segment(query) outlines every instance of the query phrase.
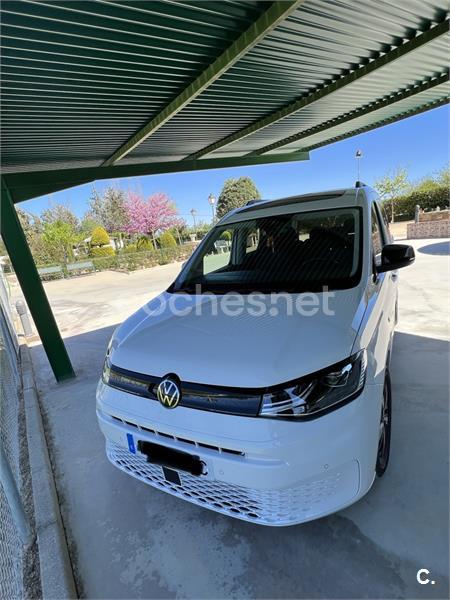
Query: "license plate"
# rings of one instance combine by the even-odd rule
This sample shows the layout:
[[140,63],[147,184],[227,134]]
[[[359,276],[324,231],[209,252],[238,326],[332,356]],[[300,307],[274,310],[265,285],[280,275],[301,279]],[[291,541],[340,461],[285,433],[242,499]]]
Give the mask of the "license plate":
[[184,452],[150,442],[146,441],[138,441],[137,448],[140,452],[146,456],[147,462],[178,471],[186,472],[199,477],[203,472],[204,465],[198,456],[194,456]]

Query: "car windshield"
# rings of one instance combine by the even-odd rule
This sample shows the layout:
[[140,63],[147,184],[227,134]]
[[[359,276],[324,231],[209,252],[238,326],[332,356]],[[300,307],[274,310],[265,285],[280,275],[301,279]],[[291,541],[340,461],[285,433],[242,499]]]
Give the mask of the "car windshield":
[[361,267],[361,217],[359,208],[339,208],[279,215],[250,219],[224,225],[218,225],[213,229],[168,291],[194,294],[207,292],[220,293],[234,292],[249,293],[257,291],[263,293],[284,292],[321,291],[325,288],[332,289],[343,289],[355,286],[359,282]]

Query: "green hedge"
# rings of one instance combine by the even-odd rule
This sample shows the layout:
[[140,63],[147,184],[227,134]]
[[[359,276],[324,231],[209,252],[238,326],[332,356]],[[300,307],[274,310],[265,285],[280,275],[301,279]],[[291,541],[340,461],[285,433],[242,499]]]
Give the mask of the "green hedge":
[[119,268],[118,258],[116,254],[112,256],[108,256],[92,258],[92,261],[95,267],[95,270],[98,271],[111,269],[115,269]]
[[111,246],[107,245],[108,246],[104,246],[92,247],[90,250],[90,256],[95,258],[106,257],[114,256],[115,255],[115,251]]
[[[415,213],[415,206],[419,205],[424,211],[435,210],[438,206],[443,209],[449,206],[449,197],[450,191],[448,187],[444,186],[439,186],[435,188],[425,191],[412,192],[411,194],[399,197],[394,200],[394,212],[395,220],[409,220],[414,219]],[[391,218],[391,202],[387,200],[382,203],[390,220]]]
[[[177,261],[183,261],[189,258],[196,246],[195,244],[184,244],[173,248],[166,248],[144,252],[145,251],[131,253],[125,252],[111,256],[101,256],[91,258],[96,271],[100,271],[112,269],[117,270],[133,271],[139,269],[151,268],[158,265],[162,265]],[[70,277],[71,273],[68,273],[64,264],[61,265],[63,269],[64,277]],[[61,275],[45,276],[46,279],[59,278]],[[43,264],[38,267],[55,266],[49,264],[47,265]]]
[[196,246],[192,244],[181,245],[174,248],[165,248],[157,250],[136,252],[135,253],[125,252],[110,258],[94,258],[93,262],[97,270],[114,269],[118,269],[130,271],[162,265],[177,261],[187,260]]

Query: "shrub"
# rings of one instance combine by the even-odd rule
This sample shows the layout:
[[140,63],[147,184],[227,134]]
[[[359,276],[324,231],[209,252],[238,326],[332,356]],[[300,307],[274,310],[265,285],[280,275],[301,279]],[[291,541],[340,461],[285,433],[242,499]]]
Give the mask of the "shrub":
[[100,257],[93,258],[92,263],[93,261],[96,271],[107,270],[107,269],[116,268],[118,265],[118,261],[116,256],[106,256]]
[[96,227],[93,231],[91,236],[91,240],[90,242],[91,246],[101,246],[108,245],[110,241],[109,235],[103,227]]
[[137,241],[136,247],[137,251],[150,251],[154,250],[154,248],[153,244],[147,237],[143,236]]
[[158,263],[157,259],[156,252],[138,252],[134,253],[130,253],[120,256],[118,263],[120,267],[132,271],[141,268],[149,268],[157,265]]
[[133,243],[124,247],[122,252],[127,254],[132,253],[136,253],[137,251],[137,247],[135,243]]
[[[435,210],[438,206],[442,209],[449,206],[449,188],[446,186],[437,186],[433,189],[429,189],[420,191],[414,191],[407,195],[399,197],[394,200],[394,217],[401,220],[407,220],[414,219],[415,213],[415,206],[419,205],[421,209],[428,210]],[[390,220],[391,218],[391,203],[388,200],[382,203]]]
[[177,244],[175,239],[173,235],[169,231],[165,231],[159,236],[158,241],[161,248],[176,248]]
[[113,256],[116,254],[115,253],[114,249],[110,246],[102,246],[100,247],[95,247],[91,248],[90,254],[91,256],[96,258]]
[[223,232],[220,239],[227,241],[231,241],[232,237],[231,232],[227,230]]

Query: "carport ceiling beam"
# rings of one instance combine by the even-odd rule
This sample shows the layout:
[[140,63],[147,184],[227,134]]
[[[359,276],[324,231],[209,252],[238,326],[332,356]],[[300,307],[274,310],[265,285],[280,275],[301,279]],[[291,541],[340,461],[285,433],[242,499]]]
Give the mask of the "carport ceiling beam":
[[294,1],[274,1],[265,12],[207,68],[156,116],[113,153],[103,164],[103,166],[110,166],[123,158],[177,114],[220,77],[282,21],[306,0],[298,0]]
[[244,138],[275,123],[332,94],[342,89],[348,85],[376,71],[411,52],[429,43],[435,39],[448,33],[450,20],[445,20],[411,39],[400,46],[393,49],[342,77],[306,96],[301,97],[295,101],[246,127],[188,156],[185,160],[190,160],[207,155]]
[[288,152],[282,154],[263,156],[253,156],[205,159],[189,161],[174,161],[94,167],[3,174],[3,177],[8,187],[14,202],[19,202],[97,180],[181,172],[244,166],[254,166],[277,163],[309,160],[309,152]]
[[[295,142],[305,140],[309,137],[337,126],[345,123],[349,123],[353,120],[382,109],[420,93],[426,91],[443,84],[449,81],[449,73],[447,72],[436,77],[385,98],[371,103],[335,119],[329,120],[317,126],[293,135],[287,137],[247,154],[247,156],[258,156]],[[293,152],[296,149],[292,148]]]

